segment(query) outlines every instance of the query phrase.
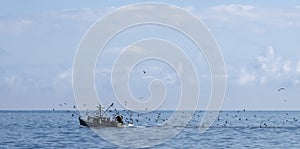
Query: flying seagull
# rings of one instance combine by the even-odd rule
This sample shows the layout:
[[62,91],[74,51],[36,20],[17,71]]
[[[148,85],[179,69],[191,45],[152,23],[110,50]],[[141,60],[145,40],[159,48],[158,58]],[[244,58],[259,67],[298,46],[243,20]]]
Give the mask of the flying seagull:
[[277,90],[278,92],[286,89],[282,87]]

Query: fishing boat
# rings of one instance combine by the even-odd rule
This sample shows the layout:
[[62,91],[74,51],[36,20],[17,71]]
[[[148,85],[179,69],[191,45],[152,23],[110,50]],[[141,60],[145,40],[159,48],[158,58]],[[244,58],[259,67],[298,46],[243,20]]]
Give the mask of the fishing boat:
[[90,127],[122,127],[123,125],[123,117],[120,115],[117,116],[113,118],[113,117],[108,116],[107,112],[106,111],[113,106],[113,102],[106,110],[103,110],[103,106],[100,106],[102,105],[97,106],[98,110],[95,114],[86,113],[86,119],[83,119],[80,115],[79,118],[79,122],[81,126]]

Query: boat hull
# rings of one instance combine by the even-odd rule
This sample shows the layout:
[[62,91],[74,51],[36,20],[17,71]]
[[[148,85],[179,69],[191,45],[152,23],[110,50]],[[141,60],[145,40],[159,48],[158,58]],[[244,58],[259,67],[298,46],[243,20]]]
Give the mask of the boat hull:
[[101,120],[102,121],[97,120],[92,122],[90,122],[81,118],[80,116],[79,118],[79,122],[81,126],[90,127],[121,127],[122,125],[122,124],[115,121]]

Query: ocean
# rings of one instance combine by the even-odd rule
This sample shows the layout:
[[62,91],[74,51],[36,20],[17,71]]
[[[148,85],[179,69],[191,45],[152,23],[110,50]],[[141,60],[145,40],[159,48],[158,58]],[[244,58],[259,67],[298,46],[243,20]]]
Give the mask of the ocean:
[[[78,120],[78,112],[74,111],[0,111],[0,148],[94,148],[114,148],[139,147],[162,148],[300,148],[300,112],[296,111],[241,111],[222,111],[211,127],[204,133],[199,133],[199,123],[202,117],[203,111],[198,111],[193,114],[193,118],[188,124],[183,126],[161,127],[160,124],[167,120],[169,116],[174,112],[170,111],[159,111],[143,114],[133,113],[126,111],[119,111],[124,117],[125,123],[133,122],[134,127],[114,128],[100,128],[95,131],[100,131],[117,139],[121,144],[117,145],[97,135],[92,129],[80,126]],[[173,130],[178,128],[182,129],[178,134],[173,137],[154,146],[145,146],[144,142],[138,142],[148,140],[149,144],[158,140],[162,134],[158,131],[167,130]],[[142,139],[140,133],[137,137],[132,137],[132,134],[139,133],[146,128],[154,128],[159,136],[151,136],[144,135]]]

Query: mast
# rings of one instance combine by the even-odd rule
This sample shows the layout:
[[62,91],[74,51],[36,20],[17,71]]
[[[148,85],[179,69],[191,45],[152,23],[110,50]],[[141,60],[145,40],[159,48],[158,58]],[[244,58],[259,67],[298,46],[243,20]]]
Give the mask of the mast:
[[99,113],[101,119],[101,109],[102,111],[101,107],[102,108],[100,104],[98,107],[99,109]]

